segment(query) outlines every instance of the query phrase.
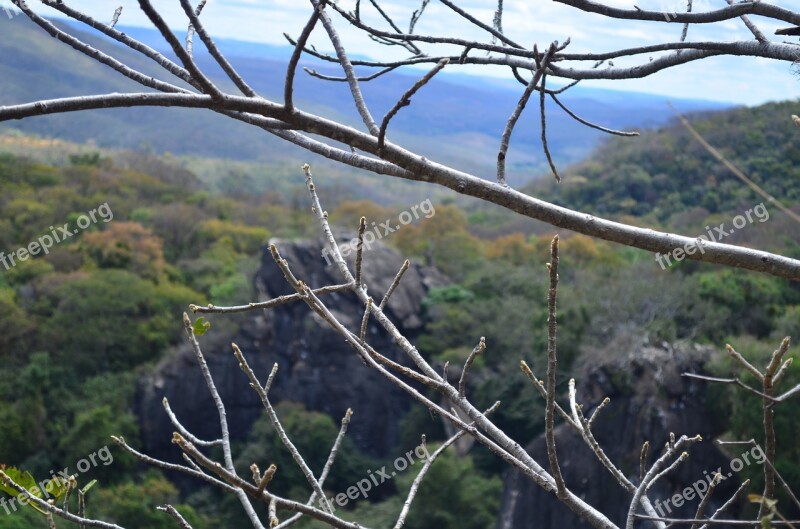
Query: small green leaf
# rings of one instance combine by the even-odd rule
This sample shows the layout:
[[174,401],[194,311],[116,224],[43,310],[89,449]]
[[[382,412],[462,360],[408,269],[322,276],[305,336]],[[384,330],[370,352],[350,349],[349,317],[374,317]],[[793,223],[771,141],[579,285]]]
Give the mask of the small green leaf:
[[779,501],[776,499],[769,499],[757,494],[749,494],[748,498],[751,503],[760,503],[765,505],[767,509],[771,511],[775,511],[775,507]]
[[201,336],[207,332],[211,327],[211,323],[206,321],[204,317],[200,317],[193,323],[193,331],[196,336]]
[[80,491],[84,494],[86,494],[97,482],[97,480],[95,479],[91,481]]

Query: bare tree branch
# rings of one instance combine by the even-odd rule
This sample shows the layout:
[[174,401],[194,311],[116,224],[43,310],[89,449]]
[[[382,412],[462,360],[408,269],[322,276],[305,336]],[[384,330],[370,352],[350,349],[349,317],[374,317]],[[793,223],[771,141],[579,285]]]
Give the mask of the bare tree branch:
[[378,136],[378,146],[379,152],[383,149],[385,142],[385,137],[387,128],[390,121],[397,113],[403,107],[410,105],[412,96],[421,88],[425,85],[439,72],[449,63],[449,59],[442,59],[437,65],[420,79],[410,88],[406,91],[385,116],[381,123]]
[[167,505],[156,507],[157,510],[166,512],[169,516],[173,518],[178,525],[183,529],[193,529],[192,527],[175,508],[171,505],[167,504]]
[[560,470],[556,449],[554,426],[554,416],[556,385],[557,355],[557,310],[556,312],[559,257],[558,253],[559,247],[559,238],[557,234],[552,240],[550,250],[550,261],[547,265],[550,285],[548,296],[548,339],[547,344],[548,356],[545,421],[545,435],[548,458],[551,471],[556,484],[556,493],[560,500],[566,495],[566,486]]
[[[255,390],[261,401],[273,426],[280,437],[281,441],[290,453],[295,462],[301,470],[314,491],[324,501],[324,505],[329,512],[334,512],[322,490],[318,480],[314,477],[313,473],[283,428],[277,415],[268,397],[267,391],[262,387],[255,374],[249,366],[243,354],[236,344],[231,344],[240,367],[247,376],[250,381],[251,387]],[[258,495],[263,492],[263,488],[259,487]],[[228,470],[233,472],[233,468]]]
[[482,354],[485,351],[486,347],[485,337],[481,337],[479,342],[469,355],[463,367],[459,382],[459,394],[461,397],[465,396],[466,390],[466,385],[471,367],[478,355]]
[[508,120],[501,138],[500,147],[497,158],[497,183],[506,188],[505,167],[505,162],[511,136],[518,120],[522,113],[532,93],[543,76],[549,64],[550,58],[554,52],[556,46],[553,42],[550,47],[541,60],[540,65],[536,70],[534,75],[520,98],[518,103]]
[[352,66],[344,48],[329,16],[324,10],[326,5],[326,0],[310,0],[319,13],[320,18],[332,44],[336,50],[337,56],[347,78],[355,105],[363,121],[372,136],[378,136],[379,129],[366,105]]
[[197,33],[211,55],[226,74],[242,93],[248,97],[256,97],[256,93],[243,79],[218,49],[216,45],[206,31],[199,19],[202,8],[205,4],[205,0],[201,1],[196,10],[193,10],[188,0],[180,0],[181,5],[190,21],[191,26]]
[[739,17],[743,15],[759,15],[777,20],[781,20],[791,24],[800,25],[800,15],[791,11],[769,3],[759,1],[749,0],[731,5],[721,9],[699,13],[672,13],[614,8],[589,0],[556,0],[557,2],[574,7],[586,12],[592,12],[608,17],[629,20],[655,21],[659,22],[700,24],[724,21]]
[[[195,336],[191,320],[185,312],[183,318],[184,328],[194,352],[207,386],[210,392],[218,413],[222,437],[222,449],[225,468],[228,472],[235,473],[231,449],[226,410],[215,384],[198,342]],[[237,490],[235,494],[255,529],[264,529],[257,515],[244,491]]]
[[[314,9],[308,21],[304,27],[296,43],[288,64],[285,77],[284,102],[286,109],[290,112],[294,109],[293,96],[294,79],[297,65],[306,43],[319,19],[321,10],[323,6],[321,5]],[[288,35],[285,35],[288,40]]]

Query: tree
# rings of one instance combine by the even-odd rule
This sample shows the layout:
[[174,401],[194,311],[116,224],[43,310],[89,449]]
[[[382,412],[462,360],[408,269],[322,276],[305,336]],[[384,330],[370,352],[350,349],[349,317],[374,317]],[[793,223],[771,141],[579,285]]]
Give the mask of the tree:
[[[313,0],[309,21],[298,38],[287,71],[283,102],[270,101],[257,95],[219,52],[199,20],[203,2],[195,10],[188,0],[179,0],[190,22],[189,45],[195,32],[244,96],[223,93],[197,66],[189,47],[182,46],[149,0],[140,0],[139,5],[170,45],[182,66],[130,37],[59,2],[49,5],[67,16],[87,24],[152,59],[195,90],[147,76],[76,39],[32,11],[23,0],[12,0],[29,18],[53,36],[155,92],[91,95],[0,107],[0,121],[95,108],[150,106],[178,106],[211,110],[252,125],[330,159],[380,174],[438,184],[566,229],[645,250],[665,253],[694,244],[697,240],[612,222],[549,204],[511,189],[505,182],[505,158],[516,123],[534,91],[538,91],[541,110],[546,96],[558,101],[559,92],[545,88],[547,76],[569,79],[622,79],[645,75],[715,55],[745,55],[794,62],[798,48],[792,44],[770,42],[747,16],[757,15],[789,24],[800,23],[799,13],[758,1],[746,1],[708,12],[668,13],[610,7],[588,0],[558,0],[565,4],[606,17],[685,25],[681,40],[648,47],[604,53],[566,53],[567,42],[529,50],[507,38],[502,31],[503,7],[499,1],[493,26],[480,21],[448,0],[439,1],[493,38],[492,43],[412,33],[428,1],[413,13],[408,34],[381,12],[392,31],[384,31],[365,24],[358,11],[350,13],[324,0]],[[479,410],[466,393],[470,367],[487,346],[482,339],[465,360],[458,385],[447,382],[382,312],[386,301],[408,267],[402,268],[383,301],[371,299],[360,275],[365,222],[362,218],[354,275],[339,251],[306,164],[304,171],[313,211],[322,228],[344,282],[313,289],[296,275],[274,245],[269,250],[295,294],[237,307],[191,306],[196,313],[266,310],[285,303],[302,301],[354,348],[355,353],[377,373],[453,425],[458,432],[428,456],[410,488],[395,527],[402,527],[425,475],[445,449],[464,435],[469,435],[596,528],[617,529],[599,506],[589,505],[564,485],[555,446],[554,425],[556,414],[572,427],[632,498],[624,527],[632,529],[637,520],[648,519],[659,529],[672,522],[657,514],[646,494],[651,485],[686,459],[683,451],[700,439],[686,436],[671,439],[651,467],[644,466],[639,481],[633,481],[607,458],[590,430],[603,405],[589,418],[584,418],[571,381],[568,410],[556,403],[557,331],[556,306],[560,243],[557,235],[550,246],[548,306],[547,374],[540,381],[523,361],[521,367],[545,402],[545,430],[548,458],[547,469],[538,463],[512,438],[489,418],[498,405]],[[491,64],[509,67],[525,88],[500,140],[495,182],[449,168],[406,150],[386,139],[391,120],[442,68],[459,64]],[[313,491],[307,503],[297,502],[271,492],[269,484],[279,470],[273,465],[262,471],[253,463],[251,481],[239,476],[234,467],[225,411],[197,339],[196,330],[205,328],[184,315],[185,330],[216,405],[223,435],[218,440],[200,440],[186,430],[163,402],[176,430],[173,439],[191,465],[172,465],[142,455],[120,438],[115,439],[119,446],[144,462],[198,478],[234,495],[256,529],[265,527],[252,502],[265,503],[270,527],[286,527],[303,515],[336,528],[353,529],[360,526],[336,515],[322,488],[351,418],[348,411],[322,471],[315,475],[285,431],[267,394],[278,366],[263,383],[234,344],[234,354],[279,436]],[[367,133],[301,110],[292,102],[296,66],[303,51],[340,63]],[[775,469],[774,407],[800,393],[800,385],[776,396],[775,387],[790,366],[785,339],[762,373],[730,348],[732,357],[763,386],[757,390],[736,378],[711,380],[741,386],[762,399],[765,442],[764,491],[760,498],[760,517],[775,516],[774,494],[780,476]],[[422,62],[436,65],[405,93],[378,125],[362,96],[353,64],[387,69]],[[396,364],[371,347],[363,330],[359,335],[344,327],[321,299],[324,294],[348,291],[364,305],[364,330],[370,317],[386,330],[414,363],[415,369]],[[800,280],[800,261],[768,253],[708,241],[687,258],[758,271]],[[349,60],[329,11],[334,11],[346,22],[388,44],[404,46],[414,57],[394,63]],[[693,24],[716,22],[741,18],[755,37],[751,42],[686,42],[684,33]],[[636,67],[592,68],[599,61],[627,55],[637,56],[666,51],[670,53]],[[310,34],[320,22],[336,51],[335,59],[305,48]],[[54,515],[81,524],[85,519],[33,496],[30,501]],[[460,55],[424,55],[419,45],[456,45]],[[413,382],[438,392],[441,401],[436,403],[413,386]],[[212,460],[200,447],[221,447],[223,462]],[[173,507],[164,507],[182,528],[191,526]],[[25,490],[0,469],[4,484],[23,494]],[[345,143],[351,150],[336,148],[308,135]],[[281,523],[278,510],[299,513]],[[702,523],[720,523],[721,509]],[[542,145],[549,158],[544,117]],[[114,525],[92,520],[90,525],[116,529]],[[490,53],[470,56],[472,50]]]

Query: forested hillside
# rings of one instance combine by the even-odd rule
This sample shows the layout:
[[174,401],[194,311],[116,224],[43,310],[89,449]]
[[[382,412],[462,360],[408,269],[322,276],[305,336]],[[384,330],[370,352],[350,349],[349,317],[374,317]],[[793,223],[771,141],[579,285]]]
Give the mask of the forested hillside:
[[[42,161],[46,149],[30,149],[28,158],[9,152],[0,155],[0,249],[7,255],[63,226],[71,235],[42,254],[0,269],[0,401],[0,463],[21,467],[40,477],[110,442],[109,435],[123,435],[136,447],[139,422],[130,410],[137,379],[182,340],[180,315],[190,303],[234,304],[254,300],[252,281],[266,239],[317,237],[300,179],[285,181],[280,192],[250,192],[247,179],[214,186],[171,158],[82,147],[73,153]],[[434,215],[419,218],[382,239],[405,255],[436,266],[450,278],[451,285],[433,290],[425,302],[426,329],[418,344],[424,355],[459,369],[473,346],[470,336],[484,335],[491,351],[473,367],[478,402],[489,407],[498,398],[505,403],[496,414],[497,424],[518,439],[531,439],[543,429],[543,407],[518,369],[520,356],[540,366],[546,346],[546,263],[552,230],[531,222],[512,222],[494,209],[436,194]],[[747,357],[764,359],[784,335],[800,336],[800,286],[773,277],[686,262],[662,269],[651,254],[561,232],[560,383],[579,365],[637,344],[698,342],[719,347],[730,341]],[[764,202],[703,150],[679,124],[645,133],[640,137],[608,141],[585,161],[564,171],[560,187],[543,181],[528,190],[531,194],[591,213],[697,236]],[[797,103],[781,103],[693,118],[697,130],[767,191],[797,212],[800,199],[798,132],[789,118]],[[132,529],[171,527],[171,520],[151,507],[178,501],[195,529],[214,527],[231,506],[199,492],[178,500],[178,489],[159,473],[144,470],[114,448],[114,472],[98,467],[85,477],[101,480],[89,498],[95,516],[105,515]],[[480,449],[465,458],[447,457],[423,487],[431,499],[469,471],[472,485],[411,515],[407,527],[486,527],[497,513],[500,463]],[[724,240],[800,257],[800,227],[767,202],[763,214]],[[361,215],[380,223],[411,207],[408,203],[378,204],[341,193],[326,202],[334,225],[353,231]],[[753,436],[759,424],[751,419],[759,403],[719,390],[708,396],[738,438]],[[786,420],[778,425],[787,480],[800,486],[800,424]],[[375,525],[390,519],[400,499],[376,497],[358,509]],[[335,432],[331,419],[286,405],[282,409],[299,429],[306,420]],[[46,527],[44,517],[28,511],[22,516],[0,516],[0,528]],[[415,410],[402,420],[408,432],[429,419],[427,411]],[[86,225],[81,218],[103,206],[113,214]],[[271,434],[258,431],[246,450],[268,443]],[[464,519],[449,515],[456,503],[475,514]],[[724,374],[730,365],[712,358],[708,366]],[[348,447],[342,464],[361,458]],[[397,480],[398,492],[410,487],[409,478]]]
[[[92,142],[104,148],[146,148],[178,155],[210,156],[240,161],[259,161],[275,166],[292,162],[303,151],[258,129],[203,110],[171,108],[140,108],[135,110],[112,109],[39,117],[13,124],[26,132],[80,142]],[[515,82],[444,73],[415,97],[415,104],[393,120],[393,139],[399,144],[456,167],[492,172],[496,156],[496,141],[516,104],[521,87]],[[7,36],[0,43],[0,100],[7,106],[33,97],[47,99],[87,93],[98,94],[136,90],[136,84],[51,38],[26,18],[0,16],[0,34]],[[615,128],[654,126],[664,122],[670,114],[665,97],[578,87],[564,95],[564,102],[585,119]],[[292,48],[222,40],[219,44],[234,65],[259,94],[271,99],[283,94],[283,78]],[[295,87],[295,99],[301,108],[352,124],[360,122],[346,84],[319,80],[300,70]],[[597,144],[602,134],[575,121],[549,100],[550,146],[556,159],[563,163],[579,160]],[[415,75],[392,72],[363,85],[366,99],[379,115],[387,112],[402,93],[418,79]],[[158,76],[159,67],[144,57],[80,25],[74,32],[77,37],[148,75]],[[528,181],[547,166],[540,149],[513,150],[509,155],[509,179],[520,184]],[[195,50],[198,63],[220,87],[232,85],[201,45]],[[513,142],[518,145],[537,145],[540,133],[537,120],[521,121]],[[170,56],[174,56],[156,30],[119,27]],[[684,111],[727,108],[725,103],[680,99],[673,103]],[[304,56],[299,65],[333,76],[341,74],[337,66]]]
[[[536,191],[543,191],[557,203],[606,216],[633,215],[662,225],[683,224],[678,217],[688,209],[701,208],[712,214],[733,212],[738,208],[748,207],[762,200],[706,151],[683,126],[676,124],[633,138],[607,142],[585,161],[572,167],[562,186],[535,186]],[[716,147],[752,180],[781,202],[791,205],[800,201],[800,133],[789,117],[798,110],[796,102],[785,102],[709,114],[693,120],[695,129],[712,145]]]

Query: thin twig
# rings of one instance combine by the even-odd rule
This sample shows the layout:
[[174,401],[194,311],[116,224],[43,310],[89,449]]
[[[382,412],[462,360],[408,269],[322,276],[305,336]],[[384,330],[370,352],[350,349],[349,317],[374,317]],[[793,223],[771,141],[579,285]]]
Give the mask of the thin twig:
[[[221,398],[195,335],[191,320],[185,312],[183,316],[184,329],[194,352],[205,382],[209,390],[217,411],[221,432],[223,458],[226,470],[235,474],[226,412],[224,404]],[[234,493],[251,522],[256,529],[263,529],[258,517],[244,491],[238,490]]]
[[193,11],[188,0],[179,0],[185,13],[210,54],[228,77],[243,94],[249,98],[253,98],[257,96],[256,92],[252,89],[219,50],[213,40],[205,29],[199,18],[200,12],[200,5],[197,11]]
[[[201,72],[190,55],[186,51],[160,14],[153,7],[149,0],[139,0],[139,4],[142,10],[160,32],[172,49],[175,54],[181,61],[187,71],[203,90],[207,94],[211,96],[213,100],[218,100],[223,99],[223,95],[219,89],[207,76]],[[190,5],[189,12],[193,14]]]
[[[493,24],[494,28],[499,32],[497,33],[503,34],[502,22],[503,14],[503,0],[498,0],[493,20]],[[496,37],[493,37],[493,43],[496,42]]]
[[[714,491],[718,483],[721,482],[722,477],[720,473],[715,473],[714,476],[709,484],[709,487],[702,498],[694,517],[696,519],[700,519],[702,518],[711,499]],[[699,522],[694,522],[690,529],[699,529]]]
[[543,74],[541,79],[540,102],[540,114],[541,136],[541,141],[546,158],[555,178],[556,182],[560,182],[561,178],[558,172],[554,162],[548,145],[546,129],[545,93],[546,74]]
[[[444,442],[439,448],[429,455],[422,468],[413,481],[402,509],[394,526],[394,529],[400,529],[403,527],[411,506],[417,494],[420,485],[427,473],[441,453],[465,435],[465,431],[461,430]],[[499,407],[500,402],[498,401],[490,408],[483,415],[489,415]],[[423,437],[423,445],[424,443],[424,435]]]
[[[320,486],[323,485],[335,460],[342,442],[345,436],[353,414],[352,409],[348,408],[341,422],[340,430],[332,447],[319,479]],[[298,513],[276,526],[276,529],[284,529],[296,523],[304,514]],[[312,505],[316,499],[317,495],[316,491],[313,491],[305,505]]]
[[469,355],[463,367],[458,386],[459,390],[459,397],[465,397],[467,380],[472,365],[477,356],[485,351],[486,347],[485,337],[481,337],[479,342]]
[[192,529],[192,527],[183,517],[172,505],[166,504],[167,505],[155,507],[157,510],[165,512],[183,529]]
[[[775,493],[775,483],[776,479],[774,463],[776,455],[776,438],[774,420],[774,406],[769,398],[764,398],[762,402],[763,414],[763,425],[765,436],[765,461],[770,464],[764,466],[764,476],[765,482],[762,497],[768,500],[774,499]],[[780,366],[783,358],[790,346],[790,337],[785,337],[778,348],[774,351],[770,361],[764,372],[763,383],[763,393],[770,397],[774,394],[775,387],[773,378]],[[767,502],[761,501],[759,511],[759,518],[766,515],[768,510]]]
[[[711,525],[722,525],[736,527],[753,527],[759,523],[757,522],[742,520],[701,519],[688,519],[672,518],[657,516],[649,516],[636,514],[636,518],[645,521],[656,521],[667,522],[674,525],[680,524],[699,523],[705,524],[699,529],[704,529]],[[800,520],[792,521],[771,520],[769,523],[774,527],[790,527],[794,524],[800,524]]]
[[[740,497],[750,484],[750,480],[746,479],[739,487],[729,499],[721,506],[716,510],[708,520],[701,520],[701,522],[705,522],[699,529],[707,529],[711,523],[718,523],[714,521],[730,507],[737,503]],[[744,522],[740,525],[751,525],[752,527],[753,522]],[[777,524],[774,520],[772,523]]]
[[645,489],[647,491],[662,477],[672,472],[689,457],[688,452],[683,451],[679,456],[679,457],[663,470],[657,474],[650,480]]
[[409,28],[408,33],[413,34],[415,27],[419,20],[422,16],[430,0],[422,0],[421,7],[413,12],[409,24]]
[[170,420],[182,435],[198,446],[208,447],[221,446],[223,442],[222,439],[218,439],[211,441],[205,441],[198,438],[189,432],[180,422],[170,407],[167,397],[162,398],[162,404]]
[[588,421],[587,426],[590,430],[595,420],[599,417],[600,412],[610,403],[610,397],[605,397],[593,412]]
[[[312,76],[323,80],[337,82],[346,82],[348,81],[347,77],[327,75],[318,72],[314,69],[303,67],[303,70],[308,74]],[[357,76],[356,79],[360,82],[367,82],[373,80],[399,68],[399,66],[390,66],[385,68],[384,68],[373,74],[366,76]]]
[[[769,42],[767,38],[755,25],[749,18],[747,15],[741,15],[740,18],[745,25],[751,32],[758,42],[764,43]],[[733,0],[726,0],[729,5],[733,5]]]
[[[680,38],[680,42],[685,42],[688,35],[689,24],[687,21],[683,26]],[[693,6],[693,0],[687,0],[687,8],[686,12],[691,14]]]
[[358,111],[363,121],[372,136],[378,136],[379,129],[366,105],[357,80],[351,63],[330,18],[323,8],[326,6],[325,0],[311,0],[312,4],[318,10],[320,19],[337,54],[337,56],[347,78],[353,100]]
[[362,342],[366,342],[366,337],[369,319],[370,314],[373,302],[371,296],[367,302],[364,313],[362,319],[360,330],[360,338]]
[[230,493],[235,493],[235,488],[205,473],[195,464],[191,468],[181,465],[162,461],[139,452],[126,443],[124,437],[111,436],[112,440],[125,451],[129,453],[145,465],[163,469],[165,470],[183,473],[189,476],[205,481]]
[[550,253],[550,261],[547,265],[549,273],[550,284],[548,296],[548,340],[547,344],[548,354],[546,411],[545,418],[545,434],[548,458],[552,476],[554,477],[557,488],[557,495],[560,499],[565,495],[566,487],[559,465],[556,450],[554,426],[554,415],[556,387],[557,353],[557,310],[556,312],[559,257],[558,253],[559,247],[559,238],[556,234],[551,242]]
[[277,374],[279,368],[277,362],[275,362],[269,374],[266,382],[264,386],[264,392],[268,394],[270,390],[272,384]]
[[449,0],[439,0],[444,4],[451,9],[478,27],[490,33],[493,37],[506,44],[515,48],[522,49],[523,47],[505,36],[502,32],[483,23],[468,13],[457,6]]
[[[376,0],[370,0],[370,2],[375,8],[379,13],[390,25],[398,34],[402,34],[402,32],[399,28],[389,16],[380,6]],[[407,41],[400,43],[413,54],[417,55],[421,54],[421,51],[413,42]]]
[[757,381],[763,383],[764,375],[731,346],[730,344],[726,344],[726,350],[730,356],[755,377]]
[[411,101],[411,97],[421,88],[426,84],[449,63],[449,59],[442,59],[437,65],[416,82],[411,88],[407,90],[384,117],[381,123],[378,136],[378,150],[382,150],[384,146],[386,130],[391,119],[398,113],[401,108],[409,105]]
[[362,271],[363,249],[364,243],[363,239],[366,228],[366,219],[363,215],[360,219],[359,226],[357,248],[355,263],[355,284],[360,287],[362,284]]
[[269,484],[273,478],[277,470],[277,466],[275,464],[271,464],[261,477],[258,483],[258,487],[257,494],[260,495],[266,488]]
[[[193,56],[193,37],[195,33],[195,26],[190,22],[187,32],[185,44],[186,50],[189,56]],[[194,9],[195,16],[199,17],[201,13],[207,2],[207,0],[200,0],[195,10]]]
[[279,526],[280,522],[277,516],[277,507],[275,497],[269,503],[268,513],[269,527],[272,528]]
[[[293,101],[294,79],[297,65],[307,41],[319,19],[321,10],[323,9],[324,3],[320,3],[319,6],[315,6],[309,19],[298,38],[288,64],[285,77],[284,92],[284,107],[291,113],[294,109]],[[288,35],[285,35],[288,40]]]
[[[544,381],[538,379],[525,361],[520,361],[520,367],[523,372],[529,379],[534,387],[546,402],[547,396],[547,391],[545,388]],[[557,403],[555,403],[555,409],[564,420],[571,425],[576,432],[581,433],[582,427]]]
[[410,266],[410,261],[406,259],[394,279],[380,303],[379,308],[383,310],[390,297],[397,287],[402,279],[403,276]]
[[645,441],[642,446],[640,454],[640,470],[639,477],[640,481],[644,479],[646,467],[648,451],[649,451],[649,441]]
[[607,128],[584,119],[574,113],[559,100],[556,96],[556,91],[546,90],[556,104],[560,107],[571,117],[577,121],[589,127],[609,134],[626,137],[630,137],[639,136],[639,132],[635,131],[624,131]]
[[773,378],[773,383],[776,385],[780,383],[780,382],[788,371],[788,368],[793,364],[793,360],[791,357],[786,359],[777,372]]
[[[633,499],[630,505],[626,521],[625,529],[632,529],[636,518],[636,510],[640,500],[652,483],[663,475],[661,471],[670,459],[688,443],[701,440],[700,436],[696,436],[692,438],[683,435],[674,443],[669,443],[663,455],[658,458],[646,473],[638,486],[633,493]],[[670,464],[670,468],[674,467],[675,463]]]
[[501,186],[506,186],[505,169],[505,162],[511,136],[518,120],[528,101],[533,91],[536,87],[545,72],[551,56],[556,46],[552,44],[545,54],[541,62],[541,66],[538,67],[531,80],[528,84],[507,122],[502,135],[500,147],[497,158],[497,181]]
[[719,383],[734,384],[750,392],[774,403],[783,402],[800,393],[800,383],[796,386],[777,397],[768,395],[745,384],[738,378],[725,378],[713,377],[689,373],[683,373],[682,376]]
[[[201,306],[193,304],[189,305],[190,310],[194,313],[235,313],[246,312],[254,310],[268,310],[291,302],[300,301],[300,296],[295,293],[285,295],[263,302],[252,302],[246,305],[223,307],[212,305]],[[351,290],[352,286],[348,284],[341,284],[318,288],[314,290],[315,294],[320,295]]]
[[300,469],[311,487],[320,497],[324,499],[324,505],[328,511],[332,513],[333,511],[319,484],[318,480],[314,477],[313,473],[285,431],[270,401],[266,390],[259,382],[257,377],[250,367],[242,352],[236,344],[231,344],[236,358],[242,371],[245,373],[250,382],[251,387],[255,390],[261,401],[273,426],[278,434],[282,443],[290,453],[293,459]]
[[111,21],[109,25],[112,29],[115,27],[119,20],[123,10],[123,6],[120,6],[116,8]]
[[179,434],[175,432],[172,442],[180,447],[182,451],[190,455],[202,466],[214,473],[222,480],[235,490],[239,490],[267,504],[274,499],[278,507],[308,515],[332,527],[340,529],[366,529],[358,524],[343,520],[326,511],[309,506],[295,501],[289,500],[273,494],[268,491],[263,491],[261,495],[257,495],[257,486],[239,477],[235,472],[231,472],[222,467],[219,463],[211,460]]

